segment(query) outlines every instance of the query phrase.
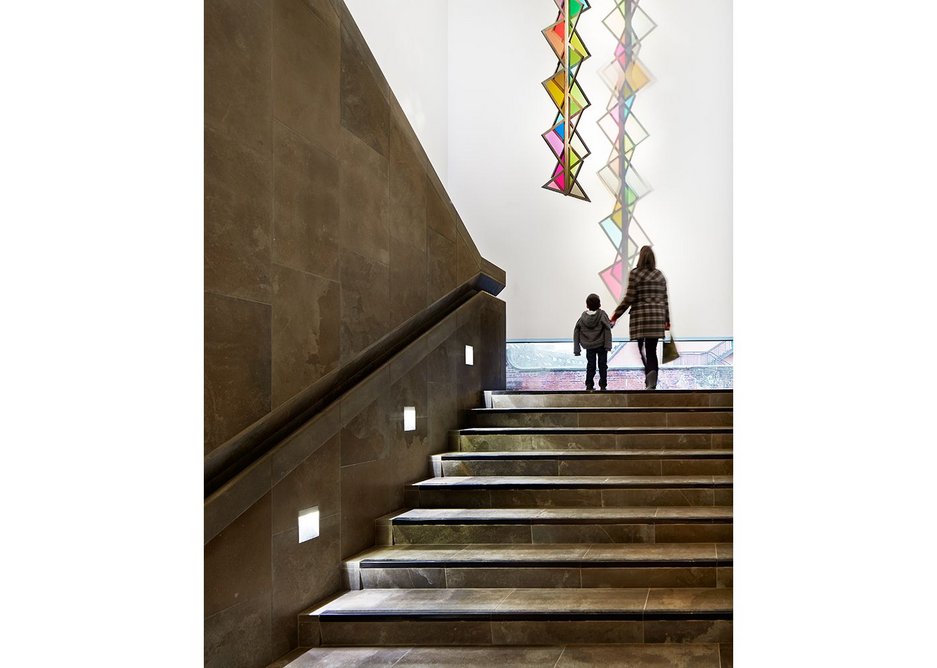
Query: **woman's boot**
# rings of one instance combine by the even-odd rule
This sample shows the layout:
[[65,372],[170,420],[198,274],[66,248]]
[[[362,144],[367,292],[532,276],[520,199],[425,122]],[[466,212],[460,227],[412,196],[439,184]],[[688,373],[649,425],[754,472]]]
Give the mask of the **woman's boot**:
[[658,371],[654,370],[647,373],[646,376],[646,390],[656,390]]

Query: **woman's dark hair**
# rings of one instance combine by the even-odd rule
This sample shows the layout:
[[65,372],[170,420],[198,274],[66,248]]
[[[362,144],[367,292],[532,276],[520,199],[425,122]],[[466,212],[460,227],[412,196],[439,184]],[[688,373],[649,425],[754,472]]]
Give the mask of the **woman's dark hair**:
[[637,264],[637,269],[648,269],[652,270],[656,269],[656,262],[654,253],[650,246],[643,246],[640,250],[639,258]]
[[599,296],[593,293],[587,296],[586,301],[586,305],[589,310],[597,310],[601,304]]

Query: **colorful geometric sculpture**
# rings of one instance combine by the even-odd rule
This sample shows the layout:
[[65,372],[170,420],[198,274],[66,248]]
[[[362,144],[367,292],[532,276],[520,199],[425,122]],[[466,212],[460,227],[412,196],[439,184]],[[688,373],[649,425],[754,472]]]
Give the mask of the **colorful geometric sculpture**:
[[632,112],[637,92],[652,81],[651,75],[638,58],[642,40],[657,26],[638,5],[640,0],[614,0],[616,8],[602,21],[618,41],[613,62],[601,70],[601,75],[612,94],[605,113],[597,123],[613,145],[609,160],[598,173],[602,182],[616,199],[612,212],[598,223],[615,249],[615,259],[611,265],[598,273],[615,300],[622,300],[626,286],[626,267],[633,267],[639,248],[652,243],[634,216],[636,204],[652,190],[633,167],[632,160],[635,150],[648,136],[648,132]]
[[576,130],[582,111],[591,105],[576,79],[581,65],[590,55],[575,29],[581,13],[590,8],[587,0],[554,0],[559,10],[557,21],[542,31],[559,61],[553,76],[541,82],[557,109],[557,115],[551,128],[542,135],[557,161],[550,178],[543,188],[588,201],[588,197],[577,181],[583,162],[590,152]]

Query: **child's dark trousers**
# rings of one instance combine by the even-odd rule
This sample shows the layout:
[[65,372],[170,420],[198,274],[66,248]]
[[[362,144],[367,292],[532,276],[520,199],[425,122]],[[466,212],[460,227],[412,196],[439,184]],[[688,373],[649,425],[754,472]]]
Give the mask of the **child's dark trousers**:
[[594,376],[598,365],[599,377],[599,387],[604,390],[607,386],[607,355],[608,351],[604,348],[597,348],[595,349],[586,349],[587,367],[585,385],[588,390],[594,390]]

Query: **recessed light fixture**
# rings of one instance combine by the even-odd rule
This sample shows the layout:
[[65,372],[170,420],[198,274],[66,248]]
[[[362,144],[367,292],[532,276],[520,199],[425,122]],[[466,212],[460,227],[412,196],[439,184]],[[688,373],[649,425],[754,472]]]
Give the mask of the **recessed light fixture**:
[[404,431],[414,431],[416,428],[416,411],[415,407],[407,406],[404,409]]
[[474,353],[473,346],[467,345],[465,347],[465,361],[466,365],[474,365]]
[[319,521],[320,515],[318,506],[317,506],[300,511],[298,517],[298,530],[300,543],[316,538],[319,534]]

